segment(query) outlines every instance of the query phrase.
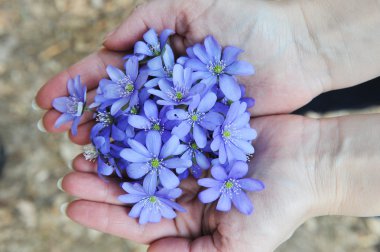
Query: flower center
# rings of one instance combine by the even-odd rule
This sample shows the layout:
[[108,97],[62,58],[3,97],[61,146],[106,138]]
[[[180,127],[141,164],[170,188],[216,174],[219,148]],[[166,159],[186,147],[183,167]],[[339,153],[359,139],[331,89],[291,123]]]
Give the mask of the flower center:
[[175,95],[177,100],[182,100],[183,96],[184,95],[180,92],[176,92],[176,94]]
[[149,48],[150,50],[154,55],[155,56],[159,56],[161,54],[160,50],[160,46],[159,44],[153,45],[149,44]]
[[241,190],[241,186],[238,180],[234,179],[235,178],[231,178],[224,182],[222,189],[221,187],[221,192],[226,194],[232,197],[233,194],[236,194],[240,192]]
[[224,73],[224,68],[225,70],[226,65],[223,60],[221,60],[219,61],[211,62],[208,66],[209,71],[215,75],[219,75]]
[[134,115],[138,114],[138,108],[135,106],[133,106],[130,111],[130,113]]
[[98,156],[99,154],[94,145],[90,144],[83,147],[83,156],[84,156],[86,160],[90,161],[94,161]]
[[130,84],[130,83],[125,86],[125,91],[129,93],[133,92],[134,88],[133,84]]
[[160,125],[157,123],[155,123],[152,128],[153,130],[160,131],[161,129]]
[[231,106],[229,105],[232,105],[233,101],[231,100],[227,100],[226,104],[227,102],[227,105]]
[[191,116],[191,120],[193,121],[197,121],[198,120],[198,116],[199,115],[195,114]]
[[96,118],[95,120],[103,124],[103,126],[108,127],[106,126],[110,126],[113,122],[114,121],[113,118],[109,112],[97,112]]
[[157,202],[157,198],[154,196],[150,196],[149,198],[149,202],[152,203],[156,203]]
[[69,98],[70,101],[67,104],[66,102],[67,109],[67,113],[77,116],[81,116],[83,111],[84,105],[84,103],[80,101],[77,97],[71,96]]
[[160,166],[160,162],[157,158],[153,158],[155,159],[152,159],[151,164],[152,167],[154,168],[158,168]]
[[195,150],[199,148],[198,147],[196,143],[194,141],[191,145],[191,148]]
[[225,186],[227,189],[231,189],[234,185],[231,181],[227,181],[225,184]]
[[227,130],[226,129],[223,133],[223,137],[228,138],[231,136],[231,132]]

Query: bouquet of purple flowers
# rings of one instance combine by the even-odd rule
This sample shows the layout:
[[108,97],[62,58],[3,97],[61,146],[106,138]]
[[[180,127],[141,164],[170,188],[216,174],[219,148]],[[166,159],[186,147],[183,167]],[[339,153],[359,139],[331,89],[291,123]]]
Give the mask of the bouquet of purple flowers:
[[197,44],[186,49],[187,55],[176,58],[167,40],[174,32],[166,28],[159,37],[155,30],[151,29],[143,35],[144,41],[139,41],[134,45],[134,54],[125,56],[125,69],[121,70],[113,66],[107,66],[108,79],[101,79],[93,104],[86,107],[86,86],[82,84],[79,76],[69,81],[67,85],[69,96],[56,98],[53,102],[53,107],[62,113],[55,125],[56,127],[73,120],[71,130],[75,136],[81,116],[85,109],[93,110],[96,122],[91,131],[92,148],[87,147],[84,152],[86,159],[96,161],[99,176],[104,178],[117,176],[122,182],[121,186],[127,193],[118,197],[121,202],[133,205],[129,213],[130,217],[139,218],[139,223],[159,222],[162,217],[171,219],[176,217],[176,211],[186,211],[181,205],[174,201],[183,193],[179,187],[181,180],[193,175],[200,186],[207,188],[199,193],[198,198],[204,204],[218,200],[215,208],[220,211],[230,211],[232,203],[241,213],[250,214],[253,210],[253,206],[245,191],[259,191],[265,188],[261,181],[247,177],[249,157],[255,152],[251,143],[256,137],[256,131],[249,126],[250,115],[246,108],[254,106],[254,100],[245,96],[245,87],[239,84],[235,75],[254,75],[254,68],[248,63],[237,59],[242,50],[232,46],[222,48],[212,36],[208,36],[202,44]]

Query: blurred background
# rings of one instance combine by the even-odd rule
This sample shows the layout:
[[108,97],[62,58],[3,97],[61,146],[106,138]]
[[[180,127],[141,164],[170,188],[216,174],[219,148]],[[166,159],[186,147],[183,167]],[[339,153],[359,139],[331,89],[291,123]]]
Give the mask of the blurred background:
[[[68,142],[67,136],[41,133],[37,130],[36,124],[42,113],[31,110],[31,103],[36,92],[49,78],[98,48],[105,34],[118,24],[133,10],[135,5],[143,1],[121,0],[106,1],[102,0],[0,0],[0,143],[0,219],[0,252],[47,251],[57,252],[70,251],[145,251],[146,247],[118,238],[81,227],[60,214],[59,206],[71,199],[56,188],[56,181],[69,171],[67,164],[81,149]],[[291,239],[279,248],[277,252],[292,252],[296,251],[309,252],[373,252],[380,251],[380,220],[375,218],[321,217],[309,221],[300,228]],[[355,112],[380,112],[379,108],[375,105],[380,103],[380,92],[375,80],[359,88],[334,92],[318,98],[297,112],[313,117],[328,116]]]

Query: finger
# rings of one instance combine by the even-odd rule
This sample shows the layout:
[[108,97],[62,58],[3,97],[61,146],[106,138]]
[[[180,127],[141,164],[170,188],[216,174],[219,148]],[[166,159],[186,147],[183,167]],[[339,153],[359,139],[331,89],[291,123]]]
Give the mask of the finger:
[[97,163],[93,161],[90,161],[86,160],[82,153],[78,155],[77,155],[72,162],[73,169],[76,171],[81,172],[96,173],[97,171]]
[[132,48],[133,44],[141,38],[144,32],[145,32],[150,28],[154,28],[157,32],[161,32],[164,29],[171,29],[175,30],[176,16],[177,9],[178,4],[171,1],[161,0],[159,1],[155,1],[144,4],[138,6],[126,20],[117,28],[106,37],[104,44],[105,47],[112,50],[128,50]]
[[209,236],[203,236],[192,241],[190,239],[173,237],[165,238],[156,241],[151,244],[147,252],[175,251],[181,251],[185,252],[196,251],[208,251],[206,252],[221,251],[216,248],[214,240],[212,236],[208,235]]
[[88,122],[83,124],[78,127],[78,130],[77,135],[73,135],[70,130],[69,133],[69,137],[72,142],[79,145],[86,145],[90,143],[91,141],[90,136],[92,127],[94,126],[96,122],[94,121],[90,121]]
[[[45,128],[48,132],[54,132],[52,133],[68,131],[67,130],[71,128],[72,122],[72,121],[69,122],[62,125],[58,128],[57,129],[54,125],[57,120],[62,114],[54,109],[51,109],[44,114],[43,119],[43,124]],[[86,123],[89,121],[93,119],[93,112],[89,111],[85,111],[80,121],[79,125]],[[96,97],[96,92],[97,91],[93,90],[87,93],[87,104],[91,104],[94,100],[95,95]]]
[[71,78],[73,78],[80,74],[82,83],[86,85],[88,90],[91,90],[97,87],[99,80],[107,76],[106,69],[106,65],[112,65],[118,67],[122,67],[123,62],[122,58],[126,53],[122,53],[112,52],[105,49],[100,49],[100,50],[86,57],[77,63],[55,76],[48,81],[37,93],[36,100],[37,105],[43,109],[51,109],[53,99],[59,97],[68,95],[67,86],[67,81]]
[[114,235],[140,243],[144,243],[146,244],[163,237],[168,236],[174,236],[178,235],[175,225],[173,220],[164,219],[159,223],[151,223],[144,225],[138,224],[137,220],[128,216],[129,208],[122,206],[112,205],[104,203],[82,200],[77,200],[69,204],[66,212],[69,218],[78,223],[84,226],[95,229],[99,231]]
[[122,203],[116,198],[125,193],[120,187],[117,183],[111,182],[107,182],[102,179],[96,174],[91,173],[75,172],[71,172],[64,177],[62,181],[62,187],[65,192],[73,196],[83,199],[92,201],[101,202],[120,205]]

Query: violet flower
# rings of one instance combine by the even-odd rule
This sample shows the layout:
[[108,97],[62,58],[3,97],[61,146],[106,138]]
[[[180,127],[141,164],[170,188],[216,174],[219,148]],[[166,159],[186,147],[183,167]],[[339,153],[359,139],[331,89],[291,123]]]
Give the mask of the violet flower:
[[209,91],[201,100],[199,95],[193,96],[193,102],[189,105],[188,110],[179,109],[175,109],[168,111],[167,116],[169,120],[177,120],[182,122],[179,125],[173,128],[172,134],[176,135],[180,138],[185,137],[191,130],[196,143],[198,147],[203,148],[207,145],[207,130],[213,131],[215,128],[223,123],[224,117],[219,113],[210,111],[214,105],[217,98],[215,94]]
[[153,78],[147,82],[144,86],[149,88],[157,86],[158,82],[162,79],[165,79],[169,81],[172,81],[173,73],[173,69],[175,62],[174,58],[174,54],[170,46],[167,44],[162,54],[162,57],[156,57],[151,60],[147,62],[149,76],[152,76]]
[[202,79],[203,83],[210,87],[219,82],[219,85],[222,91],[228,99],[235,101],[239,100],[241,96],[239,85],[234,76],[237,75],[251,75],[255,73],[253,66],[247,62],[243,61],[237,61],[237,57],[242,51],[241,49],[231,46],[225,47],[223,50],[213,36],[208,36],[204,41],[204,45],[199,44],[195,44],[192,48],[187,50],[189,58],[185,63],[185,67],[190,67],[195,71],[194,75],[198,79]]
[[139,103],[139,96],[138,98],[139,91],[145,83],[148,77],[146,71],[139,71],[139,65],[137,57],[133,56],[125,63],[126,74],[119,69],[109,65],[106,70],[111,79],[112,80],[105,79],[101,79],[99,87],[102,88],[101,92],[98,92],[97,97],[95,97],[95,101],[100,101],[107,102],[111,106],[110,111],[111,115],[115,115],[121,110],[128,112],[131,108]]
[[[135,43],[134,50],[134,55],[138,57],[139,62],[147,57],[159,57],[161,54],[165,46],[170,35],[174,33],[171,29],[166,29],[162,31],[159,37],[158,36],[158,35],[154,29],[150,29],[143,35],[144,43],[143,41],[139,41]],[[127,59],[131,57],[131,55],[127,55],[125,58]]]
[[80,77],[79,75],[72,79],[67,80],[67,87],[69,96],[65,97],[58,97],[53,100],[52,105],[55,109],[63,114],[59,117],[55,123],[55,127],[58,128],[63,124],[70,121],[73,121],[71,127],[71,131],[73,135],[77,135],[77,128],[84,111],[86,103],[86,95],[87,87],[81,83]]
[[192,96],[205,90],[205,86],[202,82],[193,86],[192,71],[189,67],[184,69],[180,64],[175,64],[173,68],[173,80],[172,82],[165,79],[160,79],[158,83],[160,89],[151,89],[147,91],[150,93],[162,99],[157,101],[157,104],[162,105],[179,105],[183,104],[187,105],[191,103],[192,99]]
[[220,163],[224,164],[228,161],[230,163],[235,160],[247,161],[247,155],[254,154],[254,149],[251,143],[251,141],[255,139],[257,135],[256,131],[249,126],[250,114],[246,111],[247,105],[243,102],[235,101],[230,107],[227,113],[225,120],[221,126],[216,128],[213,134],[213,139],[210,146],[213,151],[218,151],[219,159]]
[[200,186],[208,187],[209,188],[199,193],[198,197],[202,203],[211,203],[219,198],[216,209],[220,211],[230,211],[231,207],[231,203],[242,213],[248,215],[253,212],[253,206],[249,198],[244,191],[260,191],[264,189],[264,184],[258,180],[250,178],[244,178],[247,174],[248,170],[248,166],[247,162],[237,161],[231,165],[229,173],[227,175],[225,168],[219,165],[213,166],[211,169],[211,174],[213,178],[205,178],[197,180]]
[[162,217],[169,219],[174,219],[177,215],[174,210],[182,212],[187,212],[182,206],[177,203],[173,201],[177,198],[182,194],[182,190],[178,188],[172,189],[162,189],[158,191],[151,191],[146,185],[142,186],[137,183],[130,183],[126,182],[122,184],[122,187],[128,194],[121,195],[117,198],[122,202],[128,204],[134,204],[129,213],[129,216],[135,218],[139,218],[139,224],[145,224],[151,222],[155,223],[160,222]]
[[161,136],[158,131],[148,131],[146,138],[145,146],[136,140],[130,139],[128,141],[130,148],[125,148],[120,152],[120,156],[131,163],[127,167],[127,173],[130,178],[137,179],[144,177],[143,183],[149,193],[153,193],[158,185],[158,177],[160,184],[167,189],[173,189],[179,185],[179,178],[169,169],[182,168],[186,168],[191,166],[192,162],[188,160],[185,160],[175,156],[177,149],[181,146],[178,137],[172,136],[163,146]]
[[[193,171],[197,173],[197,174],[202,172],[197,170],[200,168],[204,170],[208,169],[210,166],[210,162],[208,158],[206,156],[204,150],[198,147],[191,134],[189,134],[182,139],[181,140],[186,144],[185,146],[185,150],[181,156],[182,159],[188,160],[192,161],[193,165],[188,169],[190,169],[195,166],[197,166]],[[184,172],[184,170],[182,170],[176,169],[177,173],[179,173],[179,174]]]

